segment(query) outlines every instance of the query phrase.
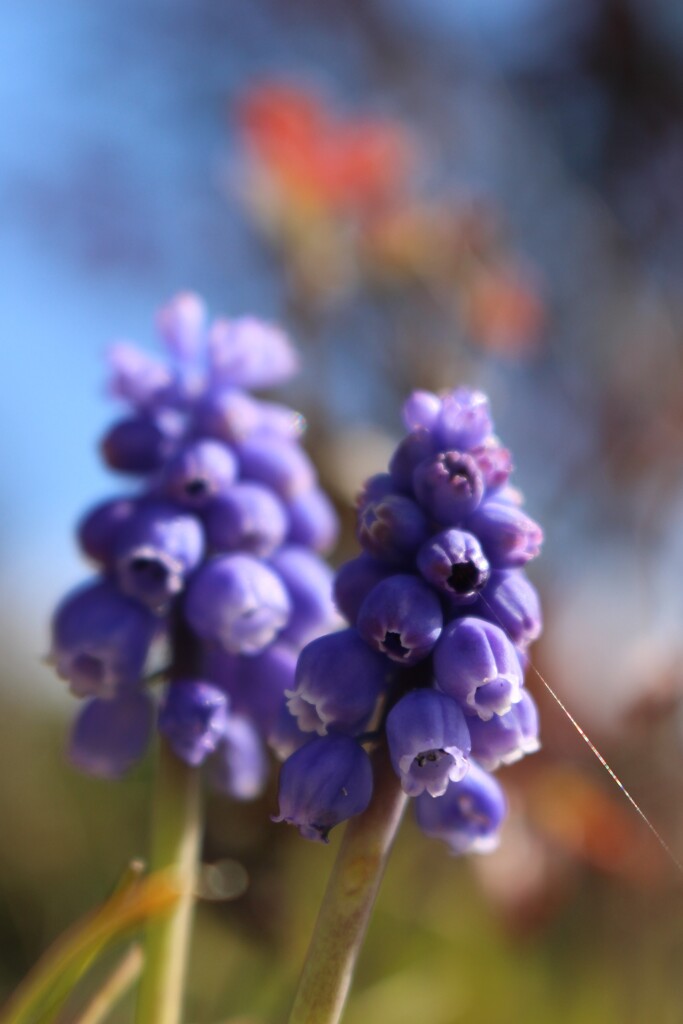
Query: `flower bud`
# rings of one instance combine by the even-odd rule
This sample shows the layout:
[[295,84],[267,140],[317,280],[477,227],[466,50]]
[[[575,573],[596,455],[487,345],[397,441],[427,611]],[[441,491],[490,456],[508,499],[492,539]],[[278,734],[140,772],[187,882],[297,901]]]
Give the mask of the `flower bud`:
[[197,766],[213,753],[224,736],[227,725],[227,701],[225,695],[215,686],[205,681],[190,679],[172,681],[168,687],[164,701],[159,712],[158,727],[178,757],[190,765]]
[[393,567],[386,563],[380,562],[370,555],[363,553],[340,566],[335,576],[333,586],[334,600],[341,613],[351,624],[355,624],[359,610],[366,597],[377,583],[394,573]]
[[475,714],[486,721],[494,715],[504,715],[521,697],[523,678],[517,654],[511,642],[499,627],[475,617],[467,617],[450,622],[444,629],[434,652],[433,665],[438,688],[458,700],[469,714]]
[[413,486],[418,500],[423,507],[437,522],[446,526],[456,525],[475,510],[482,499],[484,488],[482,476],[475,461],[470,455],[453,450],[423,460],[413,472]]
[[291,611],[291,602],[285,586],[277,574],[252,556],[239,554],[218,557],[201,565],[188,584],[185,606],[186,619],[198,636],[218,642],[230,653],[254,654],[266,647],[287,624]]
[[145,693],[132,691],[122,694],[111,700],[93,699],[85,705],[74,722],[69,747],[69,759],[78,769],[95,776],[111,779],[120,778],[143,756],[151,735],[152,723],[152,704]]
[[504,630],[515,645],[520,649],[524,649],[541,635],[542,627],[542,618],[539,598],[536,589],[520,570],[493,572],[489,581],[472,610],[479,616],[489,619]]
[[315,737],[290,756],[281,767],[279,785],[279,814],[272,819],[277,822],[283,821],[295,825],[304,838],[327,842],[330,828],[366,810],[372,796],[373,778],[370,760],[361,746],[348,736]]
[[170,352],[179,359],[186,360],[197,356],[200,352],[205,335],[206,307],[200,296],[191,292],[183,292],[174,296],[165,306],[158,310],[156,318],[157,329]]
[[488,400],[482,392],[459,387],[451,392],[441,396],[441,405],[438,417],[433,427],[433,433],[441,449],[454,449],[460,451],[469,451],[485,442],[493,430]]
[[469,767],[470,736],[464,713],[453,699],[432,689],[419,689],[410,692],[400,699],[387,715],[386,730],[391,760],[405,793],[414,797],[426,791],[433,797],[439,797],[444,793],[450,781],[457,781],[463,778]]
[[312,464],[304,451],[292,442],[278,437],[264,437],[257,434],[238,445],[237,450],[242,476],[245,480],[254,481],[272,489],[286,504],[315,486],[316,476]]
[[487,771],[493,771],[502,764],[512,764],[523,757],[540,749],[538,712],[534,701],[529,692],[523,689],[520,701],[503,715],[494,715],[488,722],[477,718],[468,719],[472,744],[472,755]]
[[135,499],[121,498],[107,500],[96,505],[81,519],[77,532],[79,544],[83,552],[94,561],[108,568],[113,562],[116,543],[121,527],[129,521],[138,506]]
[[291,602],[291,614],[288,622],[278,639],[299,648],[335,626],[337,618],[336,610],[332,598],[332,570],[315,554],[304,547],[288,545],[281,548],[272,555],[270,563],[286,586]]
[[395,574],[378,583],[366,597],[358,613],[357,629],[368,644],[398,663],[413,664],[427,657],[440,636],[443,620],[440,602],[433,590],[422,579],[410,574]]
[[182,590],[187,576],[199,563],[204,553],[204,538],[200,523],[194,516],[187,514],[168,504],[150,503],[139,507],[120,529],[115,547],[115,570],[121,590],[126,594],[140,601],[152,610],[161,613],[166,611],[170,600]]
[[359,512],[357,535],[362,546],[366,551],[382,561],[400,565],[410,563],[419,547],[428,536],[428,521],[420,507],[412,500],[401,495],[390,494],[380,500],[370,502]]
[[499,844],[499,830],[507,810],[505,795],[495,778],[473,763],[467,774],[461,781],[451,782],[443,795],[435,799],[426,794],[419,796],[416,802],[416,813],[419,826],[426,835],[445,841],[455,855],[472,852],[483,853],[492,851]]
[[122,399],[138,409],[151,409],[159,406],[168,396],[173,384],[172,374],[164,363],[128,342],[120,342],[111,346],[108,352],[108,358],[111,374],[108,387],[110,393],[116,397]]
[[441,399],[434,393],[422,390],[416,390],[411,394],[402,407],[402,418],[407,430],[413,431],[419,428],[431,429],[437,421],[441,408]]
[[436,447],[432,434],[424,428],[419,428],[404,437],[395,450],[389,462],[390,478],[394,488],[412,494],[413,488],[414,473],[418,465],[434,456]]
[[301,651],[297,665],[294,690],[287,693],[289,710],[297,718],[300,729],[305,732],[315,731],[322,735],[329,731],[355,734],[367,726],[377,706],[378,701],[393,678],[392,665],[381,655],[368,647],[354,628],[328,634],[312,641]]
[[490,569],[477,538],[470,533],[452,528],[441,532],[428,540],[420,549],[417,556],[417,565],[423,577],[440,591],[447,595],[454,604],[466,604],[474,600],[488,580]]
[[209,763],[209,777],[214,788],[237,800],[251,800],[260,795],[265,787],[268,773],[268,762],[262,742],[255,728],[246,717],[232,713],[227,715],[220,742]]
[[539,554],[543,539],[543,532],[540,526],[515,505],[496,500],[495,495],[492,500],[485,502],[467,520],[467,529],[476,534],[492,567],[496,569],[503,569],[521,566]]
[[178,425],[169,414],[164,417],[141,414],[117,421],[107,432],[100,444],[102,456],[106,464],[114,470],[136,474],[146,474],[160,469],[175,450],[179,442],[180,431]]
[[58,607],[53,619],[50,657],[59,676],[69,682],[72,692],[77,696],[113,697],[119,690],[135,686],[141,679],[149,650],[158,629],[157,621],[149,611],[137,602],[121,594],[111,582],[98,580],[69,594]]
[[314,487],[297,495],[287,503],[287,511],[289,522],[289,530],[286,538],[289,543],[303,545],[323,554],[329,552],[336,544],[339,531],[339,521],[334,506],[325,493],[318,487]]
[[225,492],[235,481],[237,474],[237,461],[231,449],[216,440],[204,439],[187,445],[165,465],[163,472],[161,484],[163,492],[169,497],[183,505],[196,508],[206,507],[215,497]]
[[223,552],[239,550],[260,557],[266,557],[282,544],[288,529],[288,518],[283,503],[270,489],[260,484],[243,482],[235,484],[224,493],[213,499],[202,511],[208,547],[214,552]]
[[299,371],[299,360],[285,333],[276,326],[251,317],[242,317],[231,320],[219,319],[214,322],[209,333],[209,357],[212,379],[228,385],[249,388],[265,388],[285,381]]

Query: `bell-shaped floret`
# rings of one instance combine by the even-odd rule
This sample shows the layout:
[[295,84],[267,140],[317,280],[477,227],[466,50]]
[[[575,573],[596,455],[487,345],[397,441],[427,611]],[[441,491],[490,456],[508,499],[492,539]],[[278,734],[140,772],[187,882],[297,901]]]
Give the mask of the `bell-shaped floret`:
[[423,577],[456,604],[466,604],[472,602],[485,585],[490,573],[489,565],[475,536],[465,531],[452,528],[437,534],[428,540],[420,549],[417,556],[417,565]]
[[493,771],[502,764],[512,764],[527,754],[533,753],[540,749],[538,712],[535,703],[527,690],[523,690],[520,701],[512,706],[508,712],[501,716],[497,715],[487,721],[476,718],[468,719],[472,743],[472,755],[487,771]]
[[235,484],[208,504],[202,512],[208,548],[216,552],[241,551],[260,557],[266,557],[282,544],[289,526],[286,510],[281,500],[268,488],[260,484],[243,482]]
[[355,629],[348,629],[336,633],[328,634],[312,641],[301,651],[297,665],[294,689],[288,693],[290,710],[297,719],[300,729],[305,732],[315,731],[322,735],[329,731],[357,734],[369,725],[378,704],[393,678],[395,670],[386,658],[368,647]]
[[432,689],[418,689],[410,692],[400,699],[387,715],[386,730],[391,761],[405,792],[414,797],[426,792],[433,797],[439,797],[444,793],[450,781],[457,781],[463,778],[469,767],[470,736],[465,716],[455,700]]
[[358,613],[357,626],[359,632],[368,644],[397,662],[409,665],[415,663],[429,656],[440,635],[443,624],[441,605],[438,597],[425,581],[413,574],[395,574],[378,583],[366,597]]
[[485,720],[504,714],[521,699],[523,678],[518,656],[511,642],[501,628],[484,620],[469,616],[449,623],[444,629],[434,652],[433,665],[438,689],[458,700],[467,714],[474,714]]
[[157,613],[166,612],[169,603],[183,588],[188,574],[199,564],[204,552],[204,537],[201,525],[195,517],[169,504],[150,502],[141,505],[120,529],[115,547],[114,566],[121,591],[138,600]]
[[336,735],[314,738],[290,756],[280,769],[279,792],[279,814],[272,819],[277,822],[284,821],[297,827],[303,838],[326,842],[332,827],[364,811],[370,802],[373,788],[373,775],[369,757],[360,745],[349,737]]
[[140,681],[151,645],[159,630],[158,620],[142,605],[122,594],[110,581],[99,579],[69,594],[58,607],[53,618],[50,658],[59,676],[69,682],[72,692],[77,696],[113,697],[121,690],[136,686]]
[[171,681],[159,712],[158,727],[178,757],[190,765],[196,766],[204,762],[209,755],[213,753],[225,735],[227,724],[227,700],[225,694],[214,685],[203,680],[185,679]]
[[133,691],[124,693],[111,700],[94,699],[88,702],[78,715],[74,723],[69,744],[69,760],[79,769],[91,775],[111,779],[119,779],[143,756],[151,735],[152,723],[152,703],[144,692]]
[[483,496],[484,490],[483,479],[475,460],[471,455],[454,450],[450,450],[426,459],[417,466],[413,474],[413,485],[418,501],[431,517],[444,526],[458,525],[477,508]]
[[232,554],[217,557],[201,565],[188,584],[185,605],[186,620],[199,637],[221,644],[229,653],[254,654],[264,649],[281,631],[290,619],[291,601],[281,578],[271,569],[250,555]]
[[162,472],[161,487],[164,494],[183,505],[193,508],[204,508],[219,495],[224,494],[234,482],[237,476],[237,461],[231,449],[221,442],[210,439],[202,439],[186,445],[166,464]]
[[299,359],[286,334],[276,326],[251,317],[243,317],[230,320],[216,319],[209,330],[209,355],[211,379],[216,383],[247,388],[265,388],[284,382],[299,371]]
[[507,803],[502,789],[496,779],[472,762],[467,774],[461,781],[451,782],[443,795],[435,799],[425,793],[418,797],[416,803],[416,813],[419,826],[426,835],[443,840],[455,854],[492,852],[499,844],[499,832],[507,810]]

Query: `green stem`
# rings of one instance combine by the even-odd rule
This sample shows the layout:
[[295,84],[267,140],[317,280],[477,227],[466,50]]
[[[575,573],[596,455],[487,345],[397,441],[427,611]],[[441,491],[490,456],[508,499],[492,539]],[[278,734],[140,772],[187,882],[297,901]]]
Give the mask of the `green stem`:
[[198,769],[189,767],[175,756],[163,739],[160,743],[153,809],[150,863],[153,871],[170,869],[180,890],[180,898],[172,910],[146,925],[145,962],[138,995],[137,1024],[179,1024],[181,1014],[196,882],[201,828],[200,778]]
[[375,787],[372,802],[364,813],[348,823],[320,910],[288,1024],[337,1024],[341,1016],[357,959],[394,838],[405,808],[406,798],[391,767],[386,751],[383,747],[374,755]]
[[102,1024],[114,1007],[132,986],[140,974],[143,963],[142,949],[137,944],[129,949],[103,984],[77,1018],[74,1024]]

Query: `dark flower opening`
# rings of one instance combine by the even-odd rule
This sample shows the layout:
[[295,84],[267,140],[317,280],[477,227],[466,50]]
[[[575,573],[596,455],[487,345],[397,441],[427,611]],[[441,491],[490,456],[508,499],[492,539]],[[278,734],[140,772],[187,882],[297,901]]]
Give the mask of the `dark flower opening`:
[[153,558],[144,556],[136,556],[130,562],[130,569],[140,581],[151,587],[163,587],[166,582],[168,574],[168,569],[163,563]]
[[433,749],[418,753],[414,760],[417,766],[421,768],[430,763],[437,763],[446,752],[442,749]]
[[453,565],[447,580],[447,584],[456,594],[463,595],[471,592],[479,587],[483,581],[483,577],[478,568],[473,561],[469,560],[466,562]]
[[199,477],[189,481],[185,485],[184,490],[189,497],[197,498],[202,497],[208,492],[209,488],[208,481],[204,478]]
[[387,632],[382,643],[382,648],[389,654],[402,658],[406,656],[411,650],[404,646],[401,641],[401,634],[396,632]]

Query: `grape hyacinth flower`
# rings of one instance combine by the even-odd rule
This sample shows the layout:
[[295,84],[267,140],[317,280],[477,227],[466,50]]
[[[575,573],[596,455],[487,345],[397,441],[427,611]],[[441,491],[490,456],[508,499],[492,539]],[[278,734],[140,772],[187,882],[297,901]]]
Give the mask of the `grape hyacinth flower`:
[[[520,496],[508,484],[510,457],[495,435],[488,402],[482,393],[461,388],[441,395],[418,391],[407,400],[403,416],[409,432],[396,448],[386,471],[368,479],[358,500],[358,538],[364,552],[338,569],[333,588],[338,607],[352,625],[346,632],[320,637],[302,650],[288,706],[302,730],[362,737],[372,727],[374,744],[385,730],[391,762],[405,792],[411,797],[426,792],[425,800],[438,800],[465,777],[473,762],[492,769],[538,749],[538,719],[533,699],[524,687],[524,665],[528,645],[540,634],[541,620],[537,594],[520,567],[540,549],[542,530],[520,507]],[[449,845],[458,848],[451,835],[459,819],[449,816]],[[393,663],[394,673],[381,672],[382,658],[386,667]],[[482,846],[463,841],[462,850]]]
[[[337,523],[332,504],[320,488],[313,465],[299,443],[305,424],[297,411],[250,395],[246,388],[267,388],[287,381],[298,368],[298,357],[281,329],[248,317],[208,323],[201,298],[186,292],[173,298],[157,315],[156,322],[167,358],[156,358],[125,342],[111,349],[109,392],[126,407],[100,445],[106,465],[127,477],[124,493],[96,505],[79,523],[79,545],[95,566],[95,579],[63,599],[54,616],[50,659],[75,696],[87,701],[74,726],[69,747],[71,762],[83,772],[118,779],[143,756],[155,729],[160,735],[158,816],[197,836],[197,768],[206,762],[209,782],[236,799],[254,799],[263,789],[267,776],[267,746],[290,753],[310,739],[287,711],[298,651],[339,622],[332,598],[332,574],[320,558],[336,541]],[[160,956],[158,942],[149,957],[141,994],[140,1021],[177,1020],[181,968]],[[153,844],[152,860],[157,869],[181,854],[181,833],[174,856]],[[384,660],[358,640],[368,660],[378,660],[384,686]],[[154,828],[167,840],[174,830],[160,821]],[[348,800],[352,814],[362,810],[360,799]],[[194,869],[194,853],[184,868],[187,878]],[[369,796],[371,771],[366,767],[365,793]]]
[[[388,853],[407,799],[414,798],[418,825],[427,836],[441,838],[455,854],[494,850],[506,812],[505,796],[492,771],[538,749],[538,714],[524,683],[529,644],[541,633],[539,598],[521,568],[540,551],[542,530],[521,508],[521,496],[508,484],[512,459],[495,435],[488,402],[482,393],[461,388],[442,395],[416,391],[403,408],[408,433],[398,445],[386,471],[368,479],[358,499],[357,534],[363,552],[338,569],[334,585],[335,600],[351,625],[343,632],[319,637],[302,649],[287,707],[302,729],[320,735],[292,752],[281,768],[279,820],[295,824],[306,838],[326,841],[331,826],[350,818],[327,890],[290,1020],[337,1022]],[[356,811],[340,780],[365,747],[370,753],[370,773]],[[328,744],[339,743],[338,756]]]

